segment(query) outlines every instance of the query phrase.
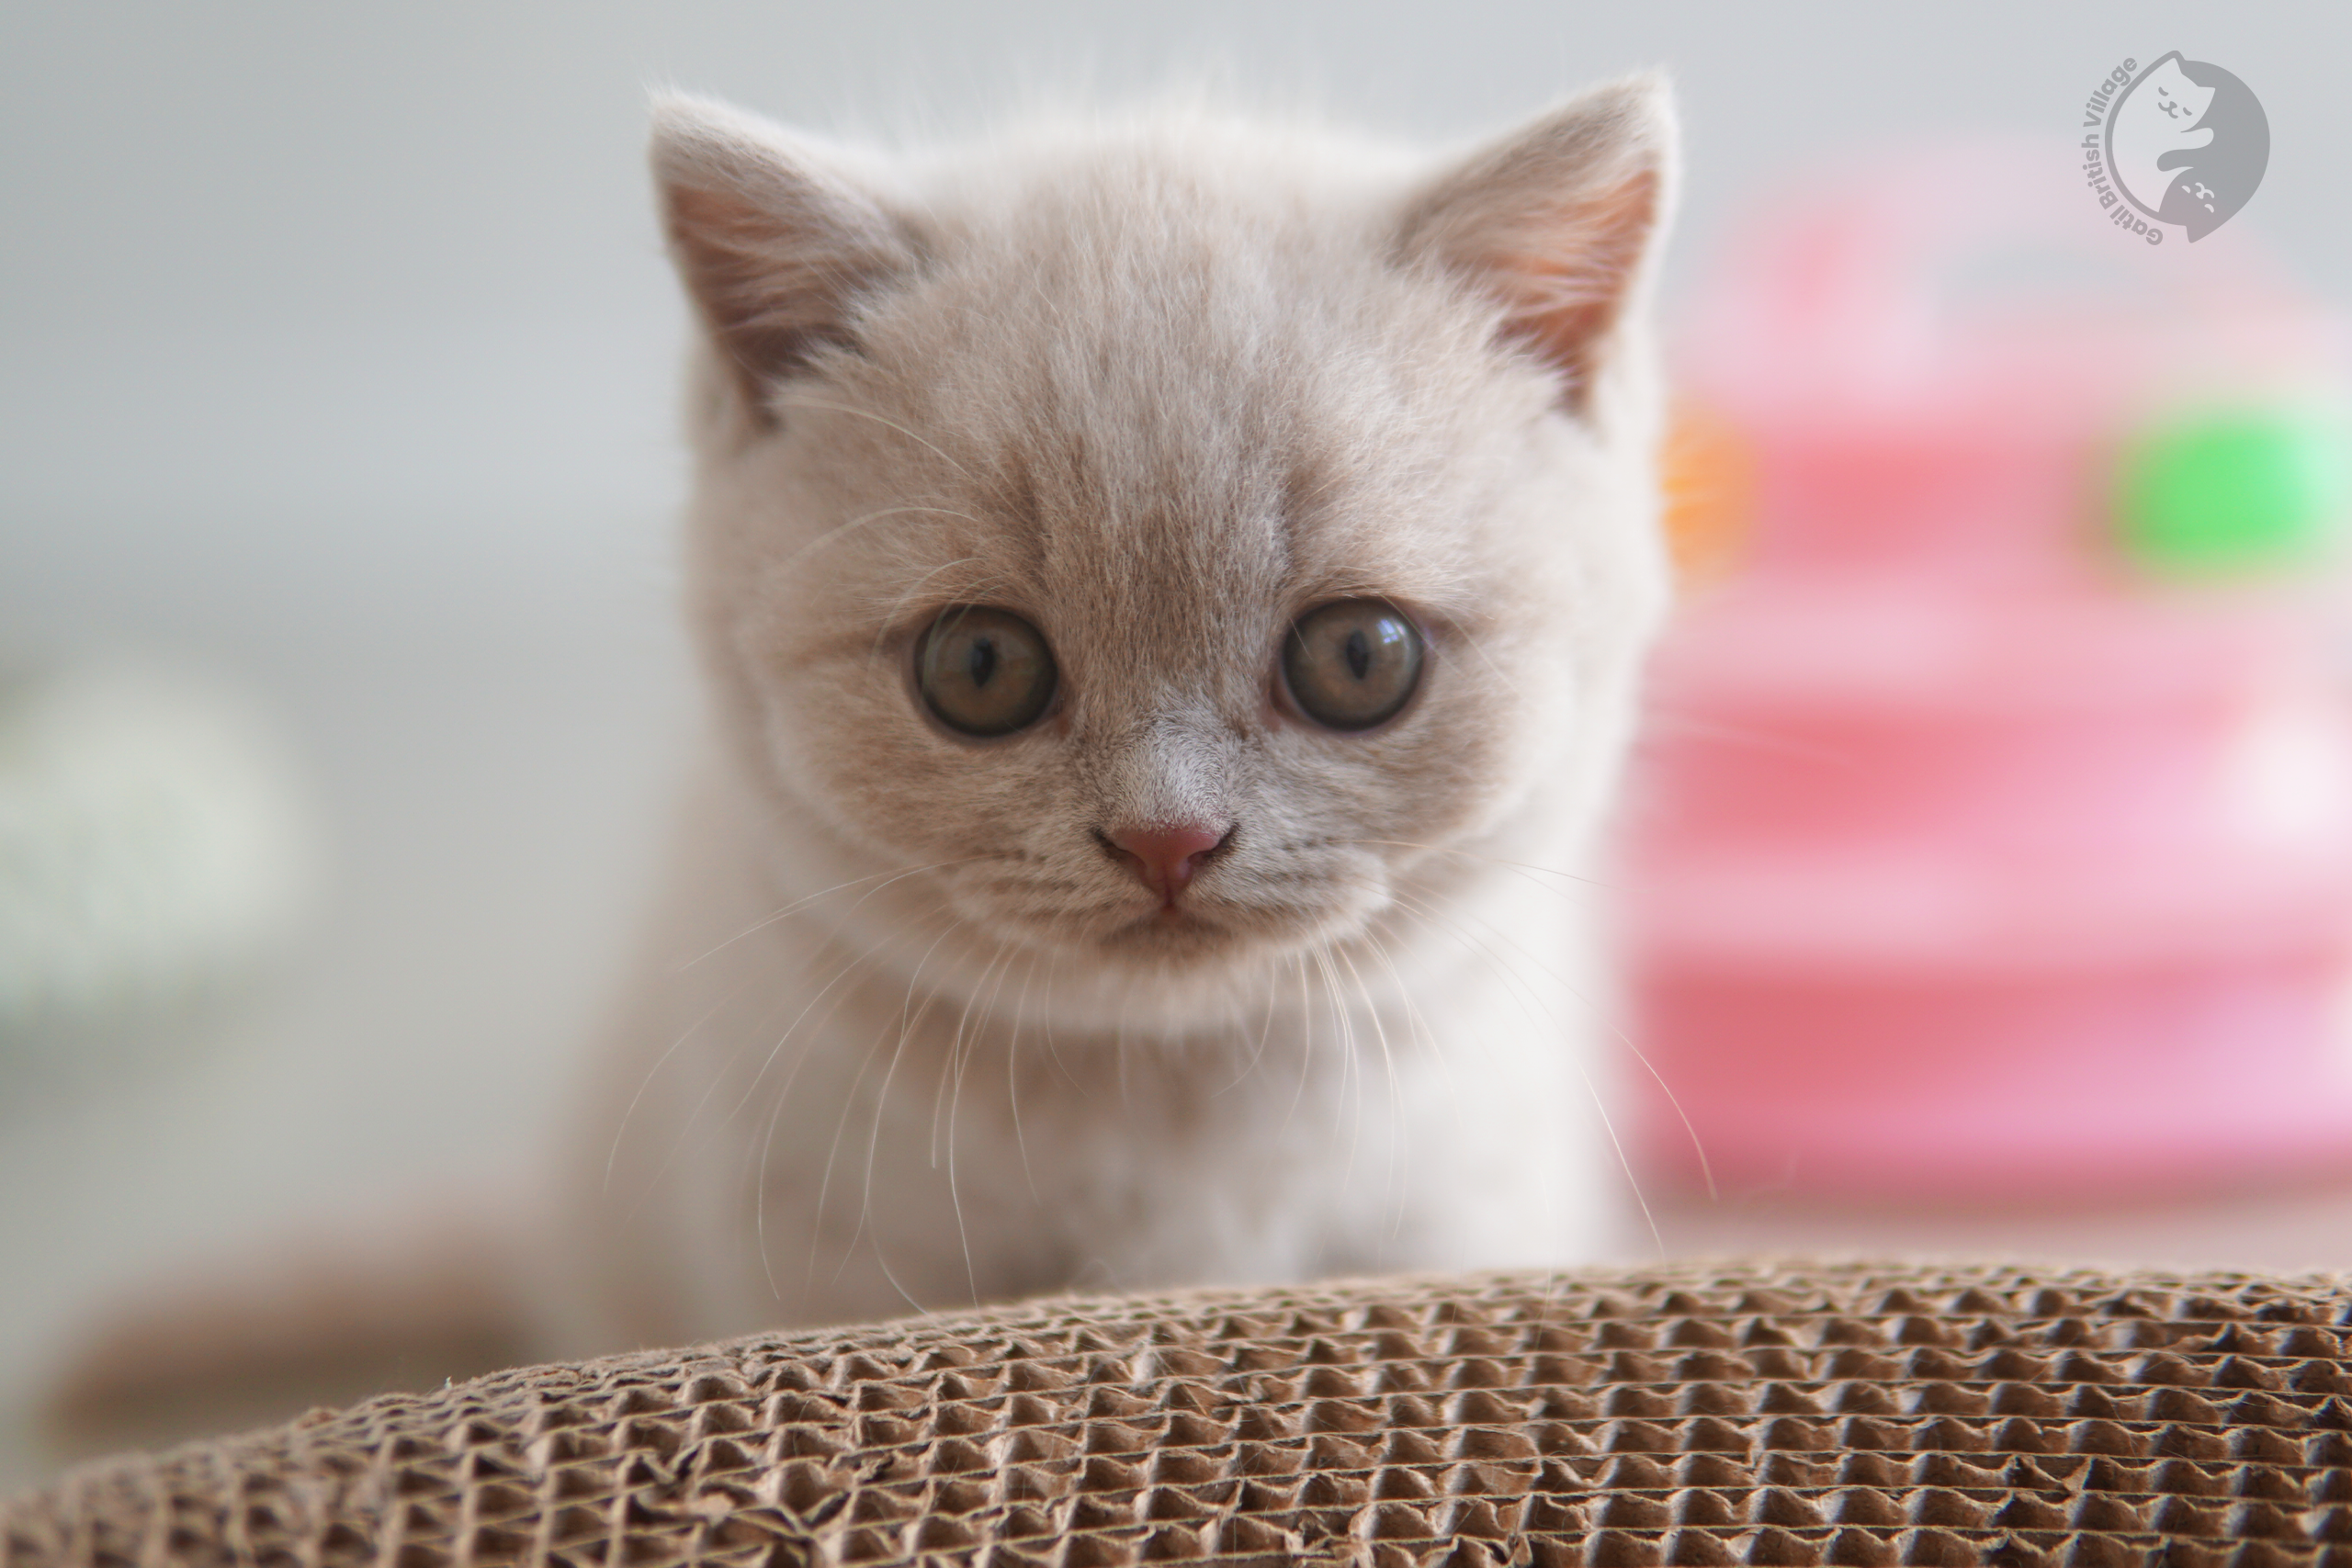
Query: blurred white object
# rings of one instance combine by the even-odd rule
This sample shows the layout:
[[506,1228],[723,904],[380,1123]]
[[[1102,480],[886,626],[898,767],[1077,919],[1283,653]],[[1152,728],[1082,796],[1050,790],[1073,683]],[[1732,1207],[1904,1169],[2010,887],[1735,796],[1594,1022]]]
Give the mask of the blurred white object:
[[291,942],[311,902],[318,862],[313,810],[286,742],[250,701],[218,682],[149,664],[111,663],[0,680],[0,1058],[57,1049],[61,1042],[181,1011],[250,979]]

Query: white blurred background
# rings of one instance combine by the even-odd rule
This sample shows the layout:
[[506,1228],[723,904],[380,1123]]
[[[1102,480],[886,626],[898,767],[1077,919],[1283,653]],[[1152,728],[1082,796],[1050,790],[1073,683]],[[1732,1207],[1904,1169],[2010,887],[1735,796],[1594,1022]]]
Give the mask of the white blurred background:
[[[156,1267],[426,1188],[494,1190],[525,1181],[621,956],[694,709],[671,606],[669,516],[681,487],[671,399],[684,320],[651,225],[641,157],[646,88],[668,82],[730,97],[783,119],[854,133],[965,129],[1038,87],[1120,96],[1196,73],[1389,131],[1449,139],[1499,126],[1602,74],[1664,64],[1683,93],[1690,167],[1668,299],[1678,297],[1744,201],[1809,160],[1929,133],[1985,129],[2072,139],[2084,96],[2120,59],[2177,49],[2235,71],[2267,106],[2274,147],[2264,187],[2245,213],[2320,290],[2352,298],[2352,100],[2342,85],[2352,14],[2329,6],[1731,4],[1180,5],[682,4],[131,5],[101,1],[0,11],[0,665],[36,666],[123,649],[213,672],[277,716],[317,797],[327,853],[316,925],[275,979],[150,1038],[129,1069],[96,1082],[0,1075],[0,1484],[40,1472],[13,1415],[90,1307]],[[1683,1204],[1663,1216],[1671,1247],[2007,1247],[2158,1260],[2352,1266],[2352,1203],[2320,1193],[2187,1213],[1914,1217]]]

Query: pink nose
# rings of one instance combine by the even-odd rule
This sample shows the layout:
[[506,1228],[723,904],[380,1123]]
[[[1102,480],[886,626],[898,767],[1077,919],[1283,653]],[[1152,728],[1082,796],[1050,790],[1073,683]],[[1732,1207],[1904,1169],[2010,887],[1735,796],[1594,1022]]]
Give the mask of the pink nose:
[[1115,856],[1129,866],[1148,888],[1159,896],[1165,907],[1170,908],[1196,874],[1201,862],[1224,844],[1230,832],[1188,824],[1125,828],[1106,835],[1105,841]]

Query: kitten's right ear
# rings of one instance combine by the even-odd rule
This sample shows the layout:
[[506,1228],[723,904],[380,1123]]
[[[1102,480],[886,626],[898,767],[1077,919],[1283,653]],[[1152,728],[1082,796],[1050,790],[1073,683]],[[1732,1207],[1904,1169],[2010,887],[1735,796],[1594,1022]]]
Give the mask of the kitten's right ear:
[[1401,235],[1407,251],[1472,282],[1504,307],[1504,332],[1561,374],[1567,407],[1581,412],[1610,365],[1620,326],[1639,299],[1672,198],[1677,136],[1671,92],[1661,76],[1639,75],[1594,88],[1439,176],[1408,205]]
[[775,381],[799,368],[817,349],[852,341],[848,324],[858,298],[912,270],[919,254],[907,227],[825,153],[767,122],[713,102],[684,96],[663,96],[652,105],[651,158],[666,233],[675,265],[753,419],[772,423],[766,395]]

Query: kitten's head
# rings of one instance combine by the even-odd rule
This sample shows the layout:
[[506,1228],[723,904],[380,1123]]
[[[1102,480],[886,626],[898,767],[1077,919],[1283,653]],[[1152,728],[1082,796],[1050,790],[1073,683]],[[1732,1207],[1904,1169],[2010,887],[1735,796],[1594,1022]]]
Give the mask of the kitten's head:
[[694,99],[661,103],[653,153],[673,249],[708,334],[693,419],[700,454],[693,572],[699,629],[744,766],[783,838],[851,848],[871,868],[926,866],[905,887],[982,942],[1054,953],[1069,969],[1201,990],[1356,933],[1480,854],[1570,853],[1603,797],[1623,742],[1635,662],[1666,595],[1651,476],[1657,392],[1638,309],[1671,178],[1672,127],[1663,86],[1641,80],[1595,91],[1505,140],[1439,168],[1329,138],[1188,116],[1046,133],[951,158],[861,158]]

